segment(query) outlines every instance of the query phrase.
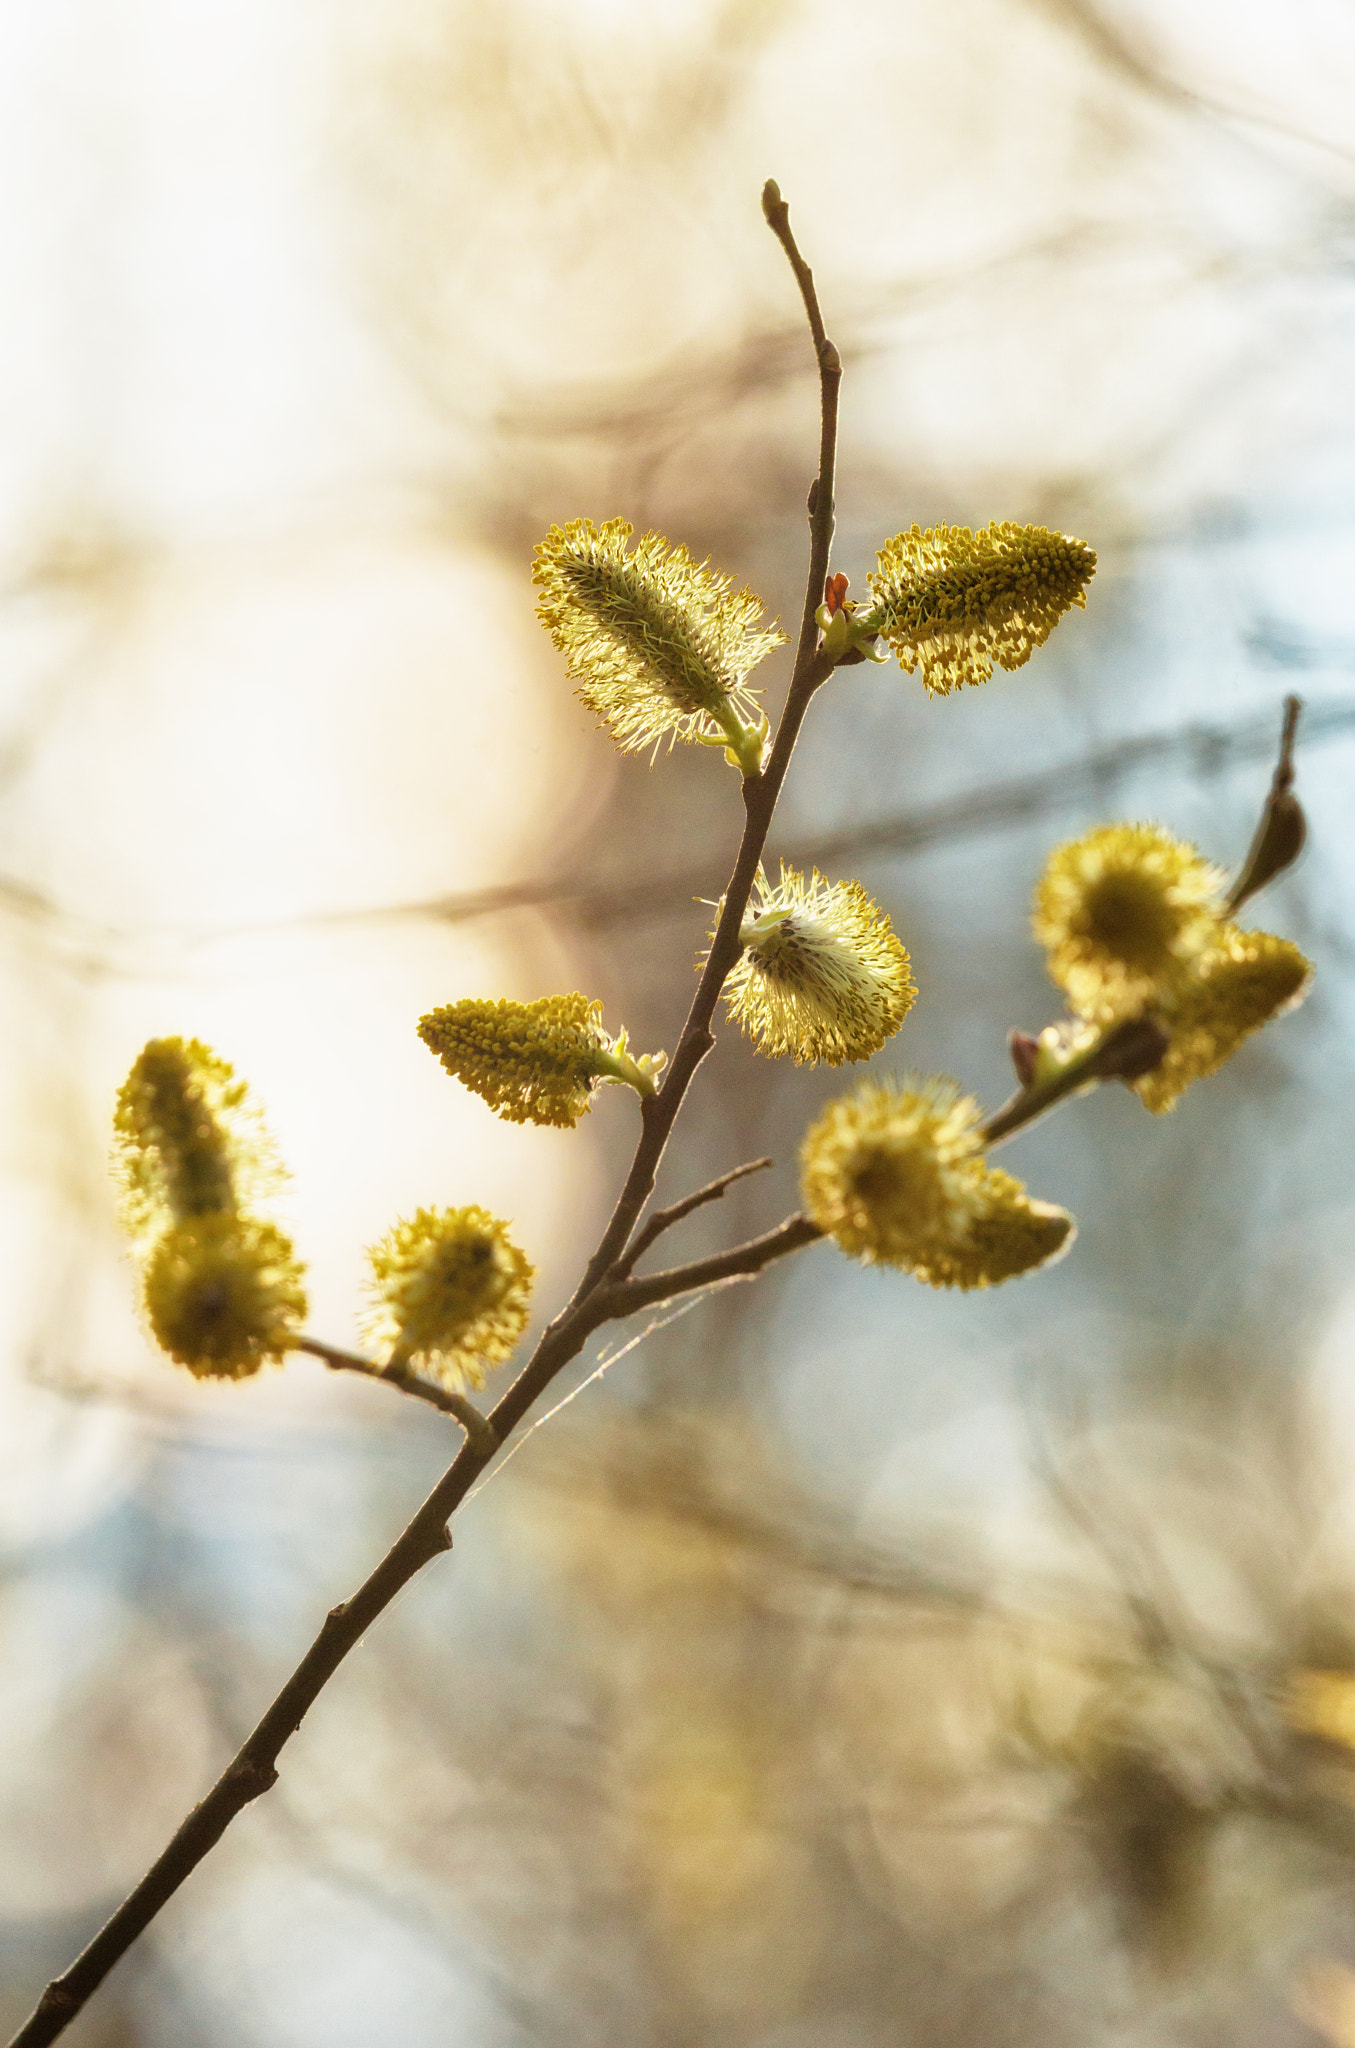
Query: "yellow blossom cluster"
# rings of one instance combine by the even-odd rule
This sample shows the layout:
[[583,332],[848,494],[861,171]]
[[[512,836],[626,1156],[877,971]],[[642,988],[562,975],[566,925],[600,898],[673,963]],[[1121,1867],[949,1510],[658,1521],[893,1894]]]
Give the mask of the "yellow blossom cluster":
[[290,1241],[275,1224],[255,1212],[260,1202],[282,1176],[259,1114],[230,1065],[197,1040],[155,1039],[142,1050],[119,1094],[114,1119],[114,1170],[120,1184],[123,1212],[141,1268],[143,1307],[155,1341],[176,1361],[198,1376],[244,1378],[282,1356],[292,1343],[307,1312],[301,1268]]
[[761,872],[740,935],[743,950],[724,987],[730,1014],[768,1056],[788,1056],[797,1062],[837,1064],[869,1058],[896,1032],[916,997],[909,958],[886,917],[854,880],[831,885],[815,870],[809,880],[782,864],[779,883],[773,887]]
[[1171,1041],[1160,1065],[1131,1083],[1143,1104],[1157,1114],[1172,1108],[1186,1087],[1218,1070],[1249,1035],[1302,1002],[1312,981],[1312,965],[1291,941],[1262,931],[1245,932],[1225,923],[1212,946],[1198,957],[1192,977],[1178,992],[1167,1020]]
[[371,1305],[364,1329],[369,1342],[387,1354],[390,1366],[417,1366],[436,1382],[456,1391],[484,1385],[485,1365],[497,1365],[510,1357],[526,1325],[534,1270],[520,1249],[510,1241],[505,1225],[480,1206],[420,1210],[399,1223],[369,1251]]
[[785,637],[777,630],[757,630],[763,611],[762,600],[651,531],[628,552],[632,526],[618,517],[599,526],[583,518],[552,528],[536,553],[532,577],[540,592],[538,615],[567,664],[581,697],[608,727],[622,752],[645,751],[664,740],[704,740],[728,745],[746,774],[757,773],[766,730],[747,676]]
[[978,1105],[948,1079],[907,1077],[901,1084],[866,1082],[852,1094],[834,1101],[807,1133],[801,1149],[802,1191],[808,1216],[847,1253],[865,1263],[901,1267],[932,1286],[968,1289],[988,1287],[1047,1263],[1070,1245],[1075,1234],[1073,1218],[1063,1209],[1031,1199],[1013,1177],[985,1164]]
[[1082,1026],[1102,1029],[1149,1010],[1167,1032],[1168,1046],[1160,1064],[1129,1083],[1155,1114],[1171,1109],[1187,1086],[1217,1070],[1250,1034],[1303,999],[1311,979],[1311,965],[1291,942],[1268,933],[1240,931],[1226,914],[1223,872],[1155,823],[1107,825],[1055,850],[1036,889],[1032,920],[1035,939],[1046,949],[1049,971]]
[[995,665],[1011,671],[1025,664],[1072,606],[1085,607],[1085,589],[1096,569],[1096,554],[1076,538],[1039,527],[1001,521],[974,532],[968,527],[913,528],[885,542],[869,580],[876,603],[856,626],[877,628],[907,672],[919,667],[929,694],[947,695],[960,686],[988,681]]
[[602,1005],[575,992],[522,1003],[510,1000],[468,999],[430,1011],[419,1020],[419,1036],[447,1070],[505,1120],[571,1128],[590,1107],[598,1084],[623,1081],[642,1095],[654,1094],[655,1078],[666,1062],[663,1053],[632,1058],[624,1029],[614,1040],[600,1026]]

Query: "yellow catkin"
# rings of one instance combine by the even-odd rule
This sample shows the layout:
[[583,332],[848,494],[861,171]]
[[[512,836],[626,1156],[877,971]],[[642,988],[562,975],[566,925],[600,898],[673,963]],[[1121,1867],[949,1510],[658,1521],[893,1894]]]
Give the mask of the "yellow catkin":
[[762,600],[656,534],[647,532],[629,552],[630,523],[616,518],[598,526],[585,519],[553,526],[535,556],[533,578],[540,592],[538,615],[564,659],[581,697],[608,727],[622,752],[645,751],[661,742],[729,736],[758,715],[757,699],[747,685],[747,676],[785,637],[777,630],[757,630],[763,611]]
[[1312,982],[1313,966],[1290,941],[1261,931],[1243,932],[1226,925],[1217,944],[1198,957],[1189,980],[1179,989],[1173,1007],[1163,1016],[1171,1037],[1168,1049],[1160,1065],[1131,1084],[1145,1106],[1156,1114],[1171,1110],[1188,1085],[1215,1072],[1253,1032],[1302,1002]]
[[1192,847],[1153,823],[1110,824],[1054,850],[1035,892],[1031,924],[1036,941],[1046,949],[1049,973],[1079,1015],[1104,1024],[1139,1010],[1146,1001],[1169,999],[1188,978],[1195,962],[1217,939],[1220,929],[1218,902],[1225,876]]
[[931,1285],[971,1290],[995,1285],[1048,1264],[1069,1249],[1077,1234],[1072,1216],[1061,1207],[1029,1198],[1021,1183],[1002,1170],[989,1167],[982,1175],[981,1200],[961,1241],[929,1255],[914,1271]]
[[137,1058],[118,1095],[114,1117],[113,1167],[120,1186],[124,1222],[134,1236],[155,1235],[172,1224],[194,1216],[242,1209],[273,1191],[282,1174],[257,1108],[250,1102],[247,1087],[225,1060],[199,1041],[175,1037],[149,1041]]
[[914,1266],[930,1251],[961,1237],[976,1207],[982,1160],[978,1105],[944,1077],[922,1080],[910,1077],[900,1086],[890,1082],[866,1082],[851,1094],[831,1102],[806,1135],[801,1149],[802,1189],[809,1217],[848,1253],[865,1261]]
[[447,1070],[505,1120],[571,1128],[590,1107],[599,1082],[622,1079],[642,1094],[653,1092],[653,1076],[663,1064],[662,1054],[633,1059],[627,1053],[624,1031],[614,1040],[600,1027],[602,1005],[576,992],[523,1003],[509,1000],[468,999],[428,1012],[418,1023],[419,1036]]
[[996,1284],[1048,1262],[1071,1243],[1074,1223],[1064,1210],[1030,1200],[1019,1182],[984,1164],[977,1103],[940,1077],[897,1084],[869,1082],[831,1104],[807,1133],[801,1149],[802,1191],[807,1214],[850,1255],[865,1263],[896,1265],[932,1286],[971,1289]]
[[797,1062],[837,1064],[869,1058],[896,1032],[916,997],[909,957],[885,916],[856,881],[830,884],[815,870],[809,880],[784,865],[775,888],[761,875],[740,936],[745,948],[725,984],[729,1012],[766,1055],[790,1057]]
[[483,1208],[474,1205],[458,1209],[419,1209],[412,1218],[400,1221],[367,1253],[371,1270],[371,1308],[364,1327],[368,1341],[397,1365],[413,1365],[452,1390],[483,1386],[486,1368],[508,1359],[526,1327],[534,1268],[507,1235],[507,1226]]
[[289,1239],[272,1224],[233,1213],[216,1212],[191,1218],[165,1231],[145,1263],[142,1301],[154,1339],[171,1358],[199,1377],[246,1378],[267,1362],[280,1360],[301,1328],[307,1310],[301,1271]]
[[870,616],[906,671],[919,667],[928,693],[944,696],[962,685],[987,682],[995,665],[1010,670],[1022,666],[1072,606],[1085,606],[1085,589],[1097,566],[1094,552],[1078,539],[1039,527],[997,521],[976,532],[966,527],[913,528],[885,542],[869,580],[876,600]]

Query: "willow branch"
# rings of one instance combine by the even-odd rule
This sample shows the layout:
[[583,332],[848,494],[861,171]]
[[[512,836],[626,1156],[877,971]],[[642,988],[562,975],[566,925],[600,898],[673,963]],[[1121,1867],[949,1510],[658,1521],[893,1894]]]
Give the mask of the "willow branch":
[[[802,630],[786,701],[766,766],[743,783],[745,827],[711,947],[672,1062],[659,1092],[641,1103],[642,1130],[629,1173],[604,1234],[570,1303],[544,1332],[533,1355],[489,1416],[487,1428],[501,1444],[596,1327],[616,1313],[611,1303],[624,1292],[601,1284],[626,1249],[652,1188],[667,1139],[697,1068],[714,1043],[711,1024],[721,989],[740,952],[739,930],[786,773],[810,700],[835,665],[818,647],[814,616],[824,588],[832,536],[840,358],[824,333],[810,275],[791,234],[787,209],[774,185],[767,187],[763,208],[791,261],[805,301],[819,368],[821,423],[819,469],[810,493],[810,552]],[[493,1454],[485,1443],[469,1439],[387,1554],[354,1595],[331,1610],[315,1641],[227,1769],[141,1880],[69,1969],[49,1985],[34,2013],[13,2038],[9,2048],[45,2048],[62,2034],[108,1973],[217,1842],[235,1815],[276,1782],[278,1754],[348,1653],[409,1580],[452,1543],[447,1522]],[[625,1314],[641,1306],[643,1289],[673,1278],[661,1275],[650,1281],[625,1280]],[[674,1292],[708,1284],[689,1277]],[[711,1261],[678,1271],[698,1274]]]
[[393,1363],[382,1365],[309,1337],[300,1337],[293,1342],[291,1349],[302,1351],[321,1359],[330,1369],[354,1372],[385,1383],[408,1395],[426,1402],[456,1419],[466,1431],[468,1439],[490,1455],[498,1448],[498,1442],[486,1418],[465,1395],[419,1377],[406,1366]]
[[818,363],[820,392],[820,450],[818,470],[809,494],[810,552],[801,629],[789,690],[771,752],[761,772],[744,780],[745,829],[702,973],[675,1052],[657,1094],[642,1103],[643,1131],[630,1171],[609,1224],[570,1306],[579,1306],[625,1251],[639,1217],[652,1192],[664,1148],[696,1069],[715,1043],[711,1026],[719,994],[740,953],[739,931],[762,857],[773,814],[812,695],[833,671],[834,660],[819,649],[815,614],[822,599],[833,533],[835,472],[841,363],[837,350],[824,334],[811,276],[795,244],[786,204],[770,180],[762,199],[767,218],[789,256],[806,303]]
[[637,1234],[622,1259],[618,1260],[607,1277],[612,1281],[628,1278],[639,1260],[661,1235],[705,1204],[721,1198],[729,1187],[744,1178],[771,1167],[773,1162],[768,1156],[736,1166],[668,1207],[655,1211]]
[[[355,1595],[330,1610],[315,1641],[234,1758],[145,1875],[69,1969],[49,1985],[33,2015],[13,2038],[9,2048],[41,2048],[57,2039],[115,1965],[221,1837],[233,1818],[276,1781],[278,1755],[345,1657],[400,1591],[428,1562],[452,1546],[447,1522],[493,1453],[469,1439],[411,1521]],[[543,1334],[531,1361],[489,1418],[487,1429],[501,1442],[544,1386],[580,1348],[603,1315],[567,1312]]]

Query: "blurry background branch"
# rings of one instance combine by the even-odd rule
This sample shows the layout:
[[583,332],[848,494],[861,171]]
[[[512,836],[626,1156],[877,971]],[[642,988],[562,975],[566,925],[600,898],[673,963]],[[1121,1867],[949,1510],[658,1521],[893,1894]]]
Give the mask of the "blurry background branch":
[[[272,933],[410,918],[458,923],[519,910],[544,910],[560,920],[598,930],[684,914],[723,878],[713,863],[619,883],[592,881],[583,875],[511,883],[461,895],[331,912],[318,917],[207,930],[195,927],[139,933],[100,928],[25,884],[0,874],[0,907],[46,934],[65,960],[85,973],[155,976],[167,972],[187,949]],[[1226,725],[1198,723],[1132,737],[1067,759],[1054,767],[948,798],[920,810],[867,820],[836,831],[788,839],[782,856],[798,867],[840,868],[869,855],[901,859],[956,840],[1046,820],[1053,830],[1062,816],[1087,804],[1106,807],[1120,800],[1121,787],[1153,769],[1182,766],[1203,782],[1270,753],[1274,743],[1274,713],[1270,710]],[[1303,745],[1312,748],[1355,732],[1355,700],[1335,699],[1312,706],[1305,721]]]

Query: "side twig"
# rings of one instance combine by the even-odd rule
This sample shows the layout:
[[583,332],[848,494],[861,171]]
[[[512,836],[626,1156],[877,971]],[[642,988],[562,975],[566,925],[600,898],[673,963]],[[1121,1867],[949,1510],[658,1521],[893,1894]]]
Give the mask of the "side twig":
[[622,1259],[618,1260],[607,1277],[611,1282],[629,1277],[639,1260],[661,1235],[705,1204],[721,1198],[728,1188],[739,1180],[773,1166],[772,1158],[764,1157],[733,1168],[668,1207],[655,1211],[637,1234]]
[[1070,1097],[1095,1083],[1111,1079],[1131,1080],[1158,1067],[1169,1045],[1168,1033],[1150,1010],[1110,1027],[1099,1040],[1044,1081],[1032,1083],[1022,1088],[982,1126],[982,1140],[989,1150]]
[[607,1304],[607,1320],[619,1319],[680,1295],[730,1279],[755,1277],[774,1261],[820,1240],[825,1233],[805,1215],[795,1214],[769,1232],[738,1247],[649,1276],[633,1277],[600,1289],[600,1299]]
[[[616,1207],[571,1302],[545,1330],[532,1356],[487,1419],[497,1444],[503,1442],[563,1366],[577,1354],[592,1332],[615,1313],[616,1293],[601,1284],[627,1248],[653,1186],[665,1145],[697,1068],[714,1044],[711,1024],[722,987],[740,952],[739,932],[785,775],[813,694],[832,672],[833,660],[817,648],[816,612],[824,586],[832,540],[840,358],[825,334],[810,274],[790,233],[788,209],[774,184],[762,196],[767,218],[789,256],[804,298],[817,354],[821,403],[820,466],[809,495],[810,552],[802,626],[791,681],[770,756],[761,772],[743,781],[745,823],[736,861],[697,990],[661,1089],[641,1103],[642,1133]],[[45,2048],[62,2034],[109,1972],[221,1837],[234,1816],[275,1782],[278,1755],[341,1662],[407,1582],[452,1543],[446,1523],[492,1455],[469,1439],[411,1521],[357,1593],[330,1611],[317,1638],[235,1758],[139,1883],[69,1969],[49,1985],[34,2013],[13,2038],[9,2048]],[[656,1283],[631,1280],[624,1287],[642,1290]],[[690,1277],[675,1293],[707,1283]],[[644,1304],[633,1294],[621,1314]]]
[[349,1371],[389,1384],[404,1393],[426,1402],[456,1419],[465,1430],[469,1441],[488,1456],[498,1448],[498,1440],[485,1417],[465,1395],[421,1378],[406,1367],[393,1364],[383,1366],[310,1337],[299,1337],[290,1348],[318,1357],[331,1369]]

